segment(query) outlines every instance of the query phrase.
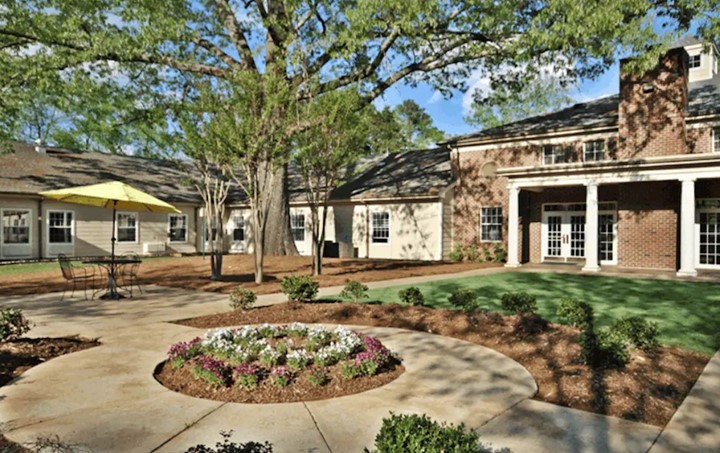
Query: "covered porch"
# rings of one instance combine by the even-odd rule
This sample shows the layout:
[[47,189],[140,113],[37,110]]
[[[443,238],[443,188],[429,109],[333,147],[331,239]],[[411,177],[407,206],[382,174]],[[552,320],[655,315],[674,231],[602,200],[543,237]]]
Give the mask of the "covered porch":
[[637,161],[617,161],[586,164],[571,164],[549,167],[501,168],[497,174],[508,178],[508,248],[507,267],[519,267],[523,263],[542,263],[565,262],[579,265],[584,272],[598,272],[604,267],[672,270],[679,277],[696,277],[699,269],[720,270],[720,155],[689,155],[646,159]]

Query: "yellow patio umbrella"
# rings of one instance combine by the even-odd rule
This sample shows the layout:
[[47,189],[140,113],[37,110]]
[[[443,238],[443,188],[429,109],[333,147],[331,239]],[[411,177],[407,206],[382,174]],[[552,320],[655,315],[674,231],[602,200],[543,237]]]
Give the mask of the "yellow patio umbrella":
[[116,210],[143,211],[162,213],[181,213],[178,209],[167,203],[127,184],[117,181],[39,192],[42,196],[52,199],[65,202],[113,209],[112,219],[111,256],[111,268],[114,275],[115,247],[116,238],[115,233]]

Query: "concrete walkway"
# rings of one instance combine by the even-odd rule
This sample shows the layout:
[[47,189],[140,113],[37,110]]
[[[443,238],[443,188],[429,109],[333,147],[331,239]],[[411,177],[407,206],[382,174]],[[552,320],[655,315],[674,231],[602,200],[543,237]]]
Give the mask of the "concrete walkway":
[[[220,439],[219,431],[235,430],[235,440],[271,441],[276,452],[355,452],[371,446],[375,435],[389,411],[425,413],[438,420],[465,424],[479,431],[482,441],[497,451],[506,448],[513,452],[647,452],[661,432],[656,427],[574,410],[532,400],[537,387],[528,372],[517,363],[490,349],[454,339],[399,329],[359,327],[364,332],[373,333],[403,357],[406,372],[391,384],[365,393],[324,401],[287,404],[249,405],[196,399],[170,391],[153,380],[152,373],[171,343],[192,338],[203,331],[170,323],[166,321],[228,311],[227,295],[150,287],[145,297],[117,302],[74,300],[60,302],[59,294],[6,298],[1,305],[23,307],[27,316],[37,324],[32,336],[61,336],[78,334],[101,339],[103,346],[54,359],[27,372],[10,385],[0,388],[0,425],[10,440],[29,441],[40,435],[57,435],[66,442],[85,445],[96,452],[131,451],[177,452],[199,443],[213,445]],[[677,448],[687,441],[672,434],[685,432],[678,413],[651,451],[718,451]],[[372,283],[371,288],[455,277],[446,275]],[[283,300],[282,295],[259,296],[261,306]],[[503,269],[488,269],[463,273],[457,277],[497,272]],[[339,292],[340,288],[321,289],[322,296]],[[699,400],[709,400],[700,390]],[[703,438],[712,443],[712,433]],[[718,393],[717,386],[705,390]],[[714,368],[716,380],[720,367]]]

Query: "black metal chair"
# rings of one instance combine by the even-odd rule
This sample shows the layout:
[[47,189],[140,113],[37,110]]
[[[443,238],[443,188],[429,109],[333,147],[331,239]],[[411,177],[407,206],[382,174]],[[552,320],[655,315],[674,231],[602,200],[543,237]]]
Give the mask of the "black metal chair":
[[133,287],[136,287],[143,295],[143,290],[139,283],[138,276],[140,264],[139,256],[135,252],[130,252],[123,255],[124,258],[133,260],[137,260],[137,262],[122,265],[117,272],[117,281],[119,287],[129,292],[130,296],[133,297]]
[[95,289],[95,268],[80,267],[74,266],[66,255],[62,254],[58,254],[58,261],[65,281],[65,285],[61,299],[62,301],[69,286],[72,284],[71,298],[73,295],[78,283],[82,283],[84,292],[85,300],[87,300],[88,281],[92,284],[92,289]]

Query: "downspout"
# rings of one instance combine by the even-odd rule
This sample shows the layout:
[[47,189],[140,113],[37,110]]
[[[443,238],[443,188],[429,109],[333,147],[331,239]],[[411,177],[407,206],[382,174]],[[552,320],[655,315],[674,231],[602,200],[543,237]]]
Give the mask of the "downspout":
[[369,259],[370,257],[370,217],[369,206],[366,201],[365,206],[365,232],[366,258]]
[[38,257],[39,261],[43,259],[43,217],[42,212],[43,206],[43,202],[42,198],[38,200]]

